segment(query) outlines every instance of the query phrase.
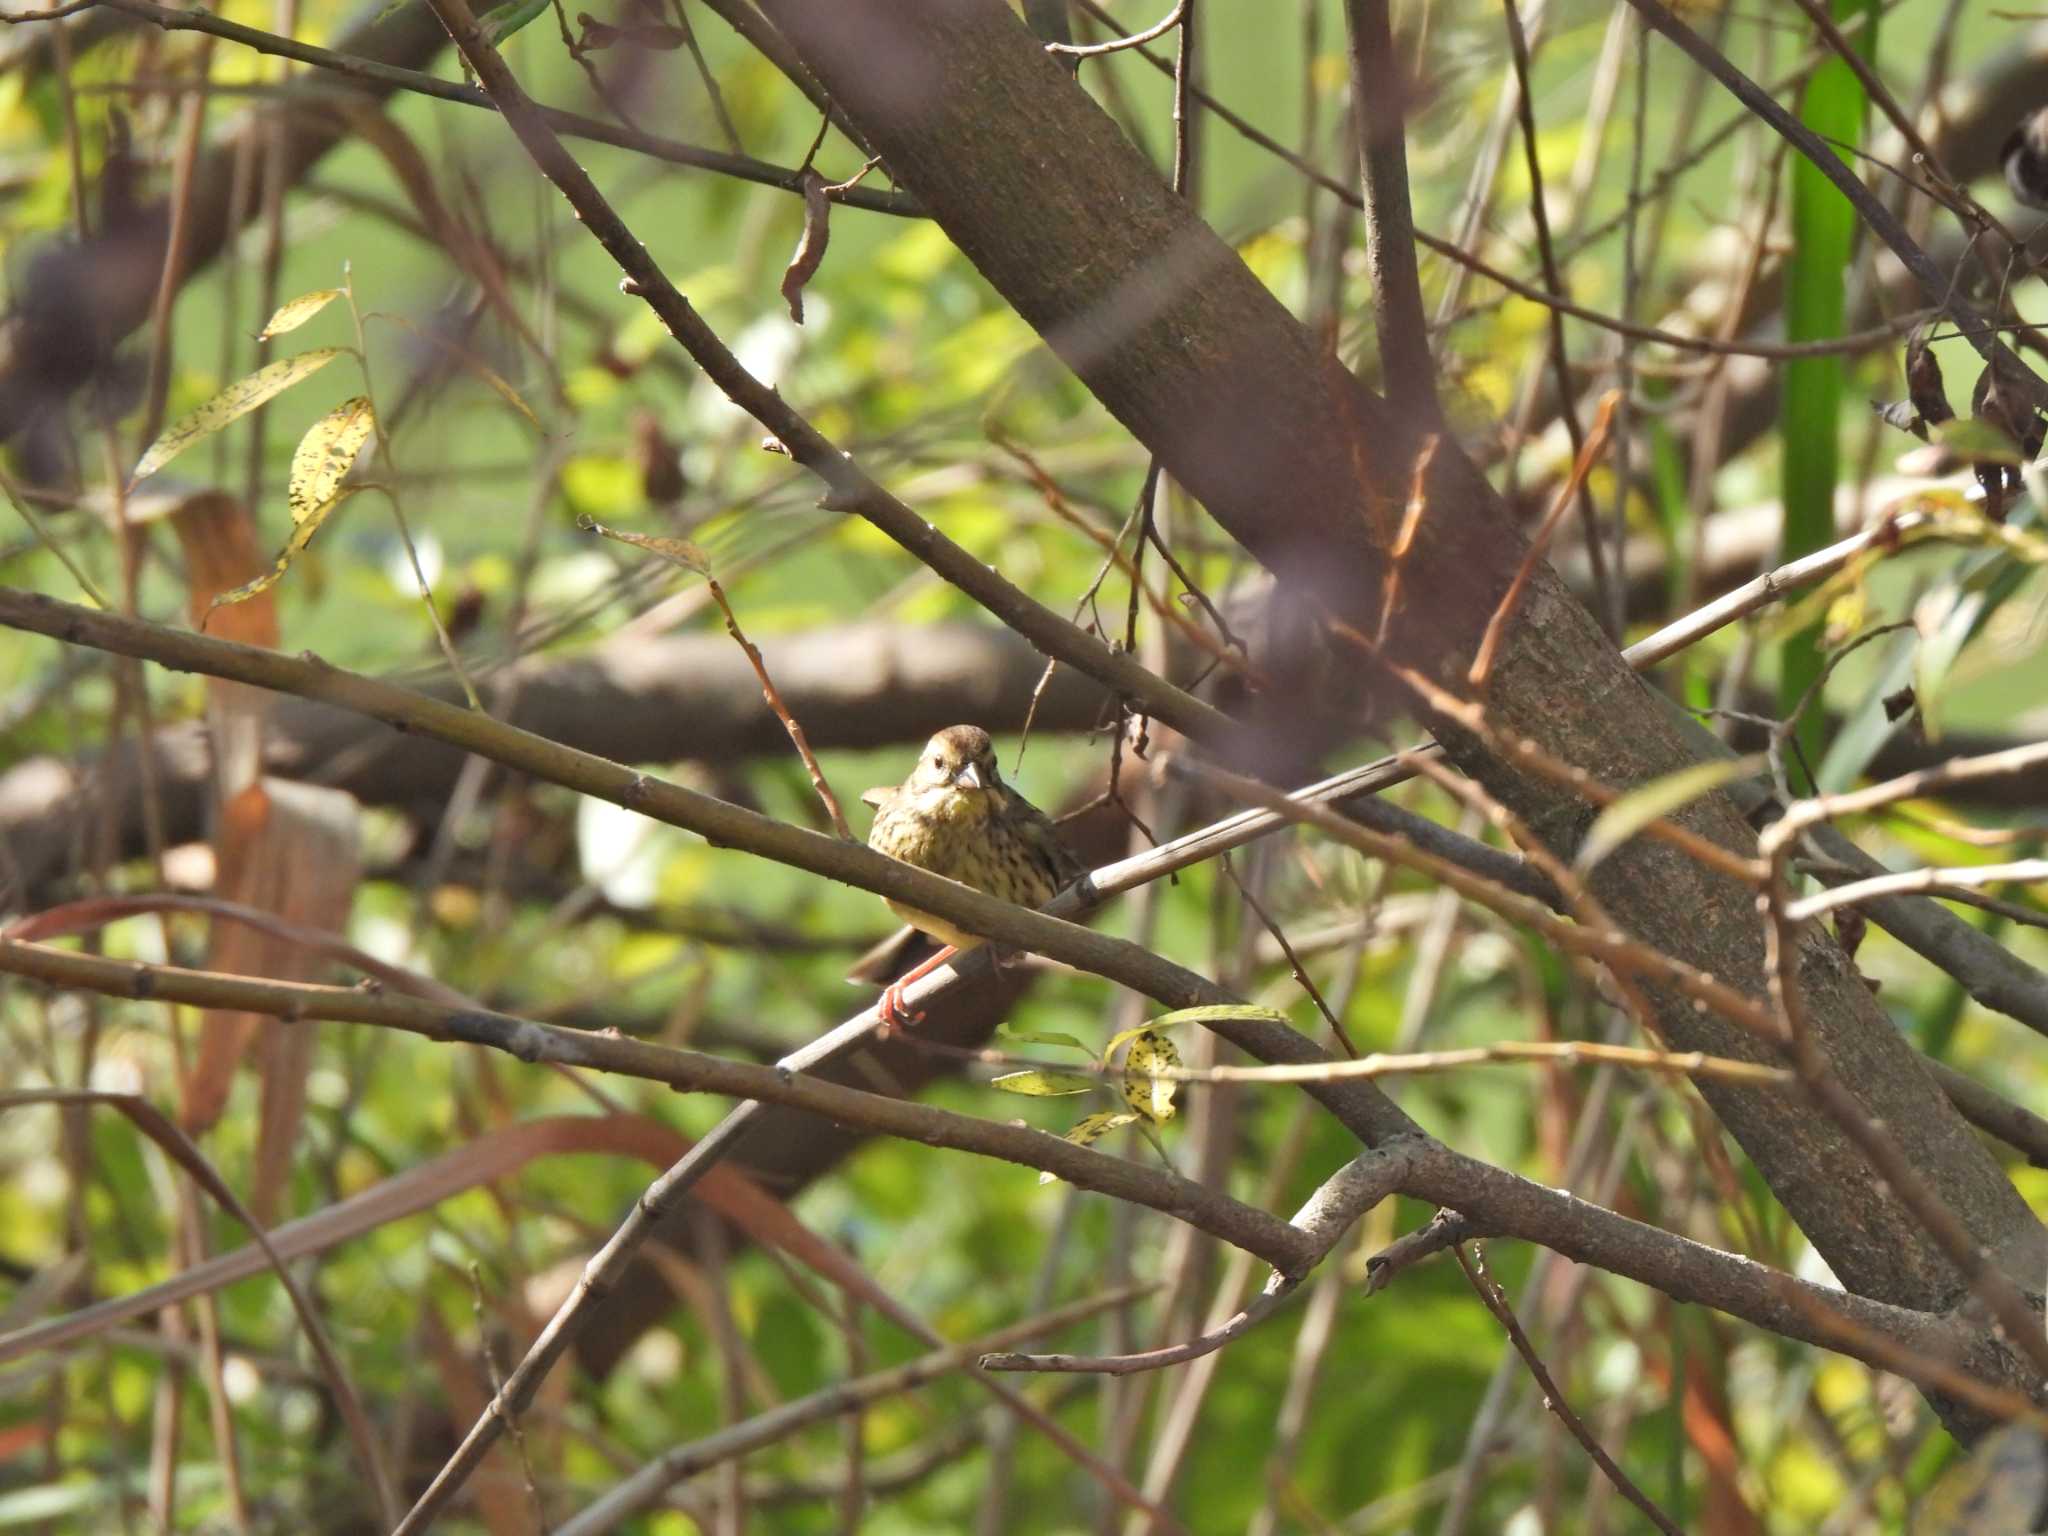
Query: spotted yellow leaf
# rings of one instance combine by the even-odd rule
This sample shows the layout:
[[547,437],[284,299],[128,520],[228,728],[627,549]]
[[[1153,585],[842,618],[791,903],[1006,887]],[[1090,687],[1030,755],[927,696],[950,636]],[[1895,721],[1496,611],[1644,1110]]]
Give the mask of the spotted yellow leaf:
[[[1079,1146],[1090,1146],[1110,1131],[1140,1119],[1138,1115],[1126,1112],[1105,1111],[1086,1116],[1065,1133],[1063,1139]],[[1041,1172],[1038,1183],[1043,1184],[1054,1182],[1058,1176],[1050,1172]]]
[[279,307],[258,335],[257,340],[266,340],[296,329],[307,322],[334,300],[342,296],[346,290],[339,288],[328,288],[307,293],[291,300]]
[[279,552],[272,569],[249,582],[221,593],[213,598],[200,618],[199,627],[203,632],[213,611],[219,608],[243,602],[269,589],[286,573],[292,561],[309,543],[329,514],[361,488],[352,486],[338,491],[330,500],[299,518],[286,546]]
[[1284,1014],[1272,1009],[1250,1004],[1203,1005],[1170,1011],[1143,1025],[1122,1031],[1111,1038],[1103,1050],[1104,1061],[1111,1059],[1123,1044],[1146,1032],[1155,1032],[1186,1023],[1230,1022],[1237,1021],[1275,1023],[1292,1028],[1292,1021]]
[[1124,1061],[1123,1096],[1132,1109],[1149,1122],[1157,1124],[1173,1118],[1177,1111],[1173,1101],[1178,1083],[1157,1074],[1177,1070],[1181,1064],[1180,1054],[1171,1040],[1157,1031],[1144,1030],[1131,1039]]
[[376,423],[372,402],[364,395],[343,402],[312,425],[303,436],[294,453],[288,483],[288,506],[293,523],[298,526],[317,514],[321,517],[335,500],[340,484],[375,431]]
[[131,486],[161,469],[192,444],[219,431],[311,375],[341,354],[344,348],[322,348],[278,360],[233,383],[162,432],[143,455],[131,479]]

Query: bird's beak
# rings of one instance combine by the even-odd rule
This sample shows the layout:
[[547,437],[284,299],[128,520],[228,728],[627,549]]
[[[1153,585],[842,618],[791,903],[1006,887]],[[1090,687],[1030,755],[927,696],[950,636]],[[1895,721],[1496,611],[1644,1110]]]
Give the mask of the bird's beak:
[[984,787],[982,778],[977,764],[971,761],[962,766],[953,777],[955,785],[962,788],[977,789]]

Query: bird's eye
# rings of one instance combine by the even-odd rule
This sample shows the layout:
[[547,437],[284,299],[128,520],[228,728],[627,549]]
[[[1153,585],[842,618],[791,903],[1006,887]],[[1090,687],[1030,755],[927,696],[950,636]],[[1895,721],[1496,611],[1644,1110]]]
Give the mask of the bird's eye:
[[944,761],[942,757],[938,755],[934,755],[931,760],[933,766],[939,768],[944,768]]

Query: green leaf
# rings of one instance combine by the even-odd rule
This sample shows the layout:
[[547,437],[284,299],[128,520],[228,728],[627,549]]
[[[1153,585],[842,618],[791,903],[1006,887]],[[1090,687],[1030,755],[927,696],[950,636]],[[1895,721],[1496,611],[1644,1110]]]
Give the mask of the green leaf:
[[477,18],[480,32],[492,45],[499,45],[547,9],[549,0],[509,0],[509,2],[489,9]]
[[233,383],[161,433],[144,454],[131,477],[130,487],[155,473],[191,445],[219,431],[320,369],[346,349],[322,348],[278,360]]
[[1044,1097],[1065,1096],[1089,1092],[1097,1085],[1094,1079],[1061,1073],[1026,1070],[1002,1075],[992,1079],[990,1085],[1003,1091],[1027,1096]]
[[296,329],[307,322],[334,300],[342,296],[347,290],[339,288],[328,288],[307,293],[287,302],[278,308],[257,336],[257,340],[266,340]]
[[1019,1031],[1006,1024],[1001,1024],[997,1031],[1000,1036],[1019,1043],[1076,1049],[1092,1057],[1094,1052],[1086,1043],[1073,1035],[1055,1031],[1033,1032]]
[[335,500],[338,487],[375,431],[376,423],[373,405],[367,396],[358,396],[342,403],[312,425],[303,436],[294,453],[288,483],[288,504],[293,524],[303,524],[309,517],[323,516]]
[[1161,1033],[1149,1029],[1140,1032],[1132,1039],[1125,1057],[1123,1096],[1132,1109],[1154,1125],[1172,1119],[1177,1112],[1173,1100],[1179,1083],[1155,1075],[1177,1069],[1181,1066],[1181,1057],[1173,1042]]
[[1755,773],[1767,763],[1760,754],[1698,763],[1650,781],[1612,801],[1594,821],[1574,860],[1574,869],[1583,874],[1655,821],[1731,781]]
[[[1089,1115],[1078,1122],[1065,1133],[1062,1139],[1079,1146],[1090,1146],[1110,1131],[1136,1121],[1141,1117],[1131,1112],[1105,1111]],[[1041,1185],[1053,1182],[1058,1176],[1050,1172],[1041,1172],[1038,1181]]]

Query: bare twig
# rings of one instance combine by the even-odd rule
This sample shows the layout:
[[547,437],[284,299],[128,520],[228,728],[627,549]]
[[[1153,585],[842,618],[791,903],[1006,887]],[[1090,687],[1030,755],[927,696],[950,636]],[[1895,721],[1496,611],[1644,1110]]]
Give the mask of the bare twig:
[[760,681],[765,700],[785,728],[838,835],[851,842],[854,835],[799,722],[794,717],[774,685],[759,651],[745,636],[730,603],[719,582],[707,574],[707,585],[724,618],[727,630],[746,655]]
[[1986,884],[2030,883],[2048,880],[2048,860],[2036,859],[1995,865],[1921,869],[1856,880],[1787,905],[1786,918],[1797,924],[1834,909],[1900,893],[1940,894],[1965,892]]
[[1359,149],[1368,260],[1373,276],[1372,298],[1383,379],[1401,382],[1388,396],[1408,402],[1434,425],[1441,415],[1435,391],[1436,368],[1431,352],[1415,254],[1416,239],[1407,173],[1404,116],[1410,84],[1393,35],[1387,0],[1345,0],[1352,82],[1352,116]]
[[[1549,509],[1532,539],[1510,585],[1492,614],[1468,672],[1468,680],[1475,689],[1483,689],[1491,671],[1494,657],[1535,568],[1542,559],[1564,513],[1581,495],[1587,478],[1606,441],[1620,395],[1613,390],[1602,396],[1592,431],[1583,438],[1574,430],[1575,457],[1570,475],[1557,492]],[[1597,549],[1600,540],[1593,530],[1593,514],[1590,502],[1581,500],[1582,510],[1588,521],[1589,550]],[[1604,596],[1605,581],[1604,564],[1596,554],[1596,588]]]
[[1566,1400],[1485,1267],[1483,1253],[1475,1259],[1460,1245],[1454,1250],[1467,1277],[1487,1307],[1499,1321],[1537,1383],[1547,1407],[1560,1419],[1611,1483],[1666,1536],[1684,1536],[1680,1529],[1635,1483],[1598,1442]]
[[1182,23],[1190,0],[1178,0],[1173,9],[1157,23],[1137,33],[1121,35],[1103,43],[1088,45],[1054,42],[1044,43],[1045,52],[1075,58],[1099,57],[1142,45],[1155,40]]
[[[1550,361],[1560,414],[1576,461],[1569,491],[1580,507],[1593,592],[1593,610],[1614,639],[1620,635],[1613,627],[1618,610],[1608,571],[1604,535],[1580,465],[1586,462],[1591,444],[1578,419],[1578,392],[1571,374],[1562,312],[1555,305],[1547,305]],[[1551,235],[1537,135],[1530,69],[1530,49],[1517,0],[1502,0],[1516,88],[1514,94],[1530,187],[1529,204],[1546,290],[1562,298],[1566,293]],[[1612,414],[1614,395],[1603,401],[1603,414]]]

